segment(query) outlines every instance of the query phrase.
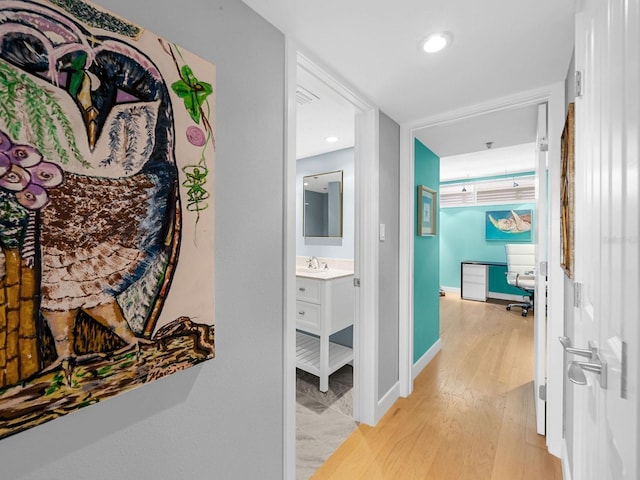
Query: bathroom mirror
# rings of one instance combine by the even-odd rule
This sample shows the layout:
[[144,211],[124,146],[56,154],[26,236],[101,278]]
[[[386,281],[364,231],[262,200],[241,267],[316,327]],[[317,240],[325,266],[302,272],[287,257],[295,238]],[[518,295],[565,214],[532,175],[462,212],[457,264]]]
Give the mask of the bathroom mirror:
[[342,204],[343,182],[343,171],[331,172],[311,175],[303,177],[303,236],[308,237],[342,237]]

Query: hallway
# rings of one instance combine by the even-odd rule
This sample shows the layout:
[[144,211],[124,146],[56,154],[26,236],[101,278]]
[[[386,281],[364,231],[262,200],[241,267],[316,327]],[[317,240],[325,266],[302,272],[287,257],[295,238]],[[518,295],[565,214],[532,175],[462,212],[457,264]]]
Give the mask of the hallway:
[[521,317],[519,309],[507,312],[503,303],[485,303],[460,300],[456,293],[441,297],[441,328],[442,350],[415,380],[413,394],[408,398],[398,400],[375,428],[361,425],[313,476],[313,480],[332,479],[355,479],[380,480],[403,479],[465,480],[558,480],[562,478],[560,460],[547,453],[543,437],[536,434],[533,395],[533,316]]

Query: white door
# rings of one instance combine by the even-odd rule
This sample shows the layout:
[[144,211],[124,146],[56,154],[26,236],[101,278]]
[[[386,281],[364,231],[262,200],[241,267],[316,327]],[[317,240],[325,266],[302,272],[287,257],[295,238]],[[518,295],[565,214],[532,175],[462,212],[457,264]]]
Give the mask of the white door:
[[538,120],[536,150],[537,163],[536,168],[536,195],[537,199],[536,220],[536,276],[534,317],[534,391],[536,411],[536,425],[538,434],[545,435],[546,431],[546,396],[541,394],[541,389],[546,383],[547,334],[546,330],[547,316],[547,297],[546,293],[547,277],[546,263],[547,259],[548,219],[547,170],[547,148],[548,143],[547,130],[547,103],[538,106]]
[[[638,216],[639,90],[640,0],[582,0],[577,16],[576,29],[576,70],[582,74],[582,88],[575,101],[576,146],[575,155],[576,177],[576,214],[575,287],[578,294],[573,345],[587,350],[589,343],[596,348],[599,359],[605,360],[606,383],[602,375],[581,369],[576,363],[571,374],[576,380],[580,372],[585,373],[586,386],[572,385],[574,402],[568,413],[574,415],[572,478],[576,480],[638,480],[638,302],[640,294],[638,276]],[[574,355],[566,355],[567,360],[598,364],[598,360],[592,360]]]

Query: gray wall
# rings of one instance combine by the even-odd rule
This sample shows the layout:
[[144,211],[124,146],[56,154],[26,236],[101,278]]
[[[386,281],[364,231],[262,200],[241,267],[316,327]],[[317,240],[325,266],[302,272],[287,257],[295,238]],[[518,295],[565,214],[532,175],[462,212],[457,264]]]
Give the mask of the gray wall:
[[[283,200],[284,36],[237,0],[99,0],[100,4],[216,64],[217,70],[216,114],[217,144],[215,172],[216,230],[216,358],[198,366],[0,441],[0,478],[8,480],[159,480],[197,478],[208,479],[282,479],[283,446],[282,431],[283,377]],[[257,200],[251,194],[256,178],[269,189],[259,195],[260,216],[247,214],[256,210]]]
[[379,243],[379,363],[378,394],[380,399],[398,382],[399,360],[398,342],[399,314],[399,222],[398,218],[399,206],[400,126],[387,116],[381,112],[379,122],[380,135],[379,140],[379,156],[380,160],[379,173],[379,210],[380,222],[386,226],[386,240]]

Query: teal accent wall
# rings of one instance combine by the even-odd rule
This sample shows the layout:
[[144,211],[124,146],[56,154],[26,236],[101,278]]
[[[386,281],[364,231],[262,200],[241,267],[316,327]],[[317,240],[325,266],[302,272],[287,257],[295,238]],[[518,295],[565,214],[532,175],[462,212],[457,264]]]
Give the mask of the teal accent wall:
[[[486,241],[485,236],[486,211],[503,210],[524,210],[529,209],[535,212],[535,205],[527,203],[505,205],[491,205],[444,208],[440,210],[440,282],[442,286],[460,288],[460,263],[465,260],[472,260],[506,262],[505,245],[507,241]],[[500,267],[490,267],[489,272],[489,290],[493,292],[522,295],[521,291],[507,284],[505,276],[506,268]],[[535,213],[532,221],[535,226]]]
[[[414,214],[414,233],[415,237],[414,248],[414,331],[413,345],[414,351],[413,362],[417,362],[435,343],[440,337],[439,273],[440,267],[440,218],[436,219],[436,236],[422,237],[417,236],[416,214]],[[440,158],[419,141],[415,139],[415,159],[414,174],[415,178],[414,195],[414,213],[417,205],[417,185],[424,185],[439,192]]]
[[523,292],[522,290],[512,286],[507,283],[506,278],[507,267],[495,266],[490,266],[488,270],[488,290],[491,292],[501,293],[522,296]]

